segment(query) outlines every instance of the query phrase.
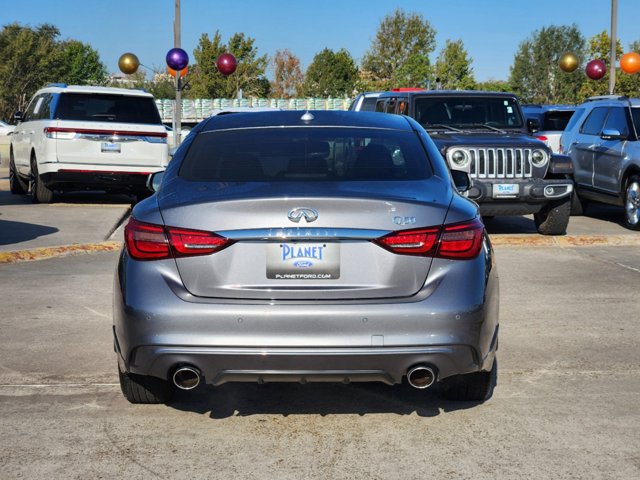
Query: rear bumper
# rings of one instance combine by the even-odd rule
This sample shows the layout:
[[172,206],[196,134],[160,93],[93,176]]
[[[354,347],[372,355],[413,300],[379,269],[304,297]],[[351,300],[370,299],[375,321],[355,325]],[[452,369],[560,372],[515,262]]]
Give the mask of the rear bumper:
[[54,172],[45,173],[41,175],[42,182],[49,188],[55,190],[97,190],[120,191],[140,191],[146,189],[146,183],[150,174],[162,168],[150,168],[142,171],[120,171],[108,169],[106,170],[92,170],[64,169]]
[[491,370],[497,344],[498,322],[498,281],[489,244],[477,259],[465,261],[435,259],[430,275],[421,291],[413,297],[364,301],[279,301],[206,299],[192,296],[184,289],[173,260],[143,262],[132,260],[125,252],[121,255],[114,287],[114,333],[115,347],[122,371],[168,379],[177,366],[188,364],[199,369],[207,383],[219,384],[231,381],[340,381],[379,381],[390,384],[400,383],[409,368],[423,363],[433,367],[439,380],[452,375]]

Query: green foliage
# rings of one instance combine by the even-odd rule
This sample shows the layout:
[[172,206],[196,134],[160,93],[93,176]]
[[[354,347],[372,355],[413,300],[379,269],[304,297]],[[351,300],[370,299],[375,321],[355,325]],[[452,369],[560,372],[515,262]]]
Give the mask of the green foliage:
[[9,119],[16,110],[24,110],[34,92],[48,83],[61,82],[76,84],[103,84],[106,77],[106,68],[100,61],[98,53],[89,46],[75,40],[59,41],[60,32],[54,25],[46,24],[33,28],[14,23],[4,26],[0,32],[0,118]]
[[[185,93],[190,98],[232,98],[237,96],[238,91],[242,89],[244,96],[252,96],[261,97],[266,96],[269,90],[269,83],[265,76],[268,60],[266,55],[258,56],[258,52],[254,44],[256,40],[250,37],[245,37],[244,33],[235,33],[229,40],[227,45],[223,44],[219,31],[216,31],[212,40],[206,33],[201,36],[198,46],[193,52],[196,62],[190,70],[190,81],[191,89]],[[236,72],[228,76],[224,76],[217,71],[216,61],[220,54],[228,52],[235,56],[238,64]]]
[[443,49],[439,55],[436,61],[433,74],[433,82],[439,81],[440,88],[450,90],[470,90],[475,89],[476,83],[473,74],[473,70],[471,66],[471,61],[464,47],[463,41],[460,39],[455,41],[447,40]]
[[558,66],[558,62],[561,55],[567,52],[572,52],[581,59],[585,59],[585,41],[576,24],[569,26],[550,26],[534,32],[531,36],[520,44],[511,69],[509,81],[515,92],[526,103],[556,104],[561,103],[578,103],[582,100],[579,91],[585,80],[584,72],[579,68],[571,73],[563,72]]
[[303,88],[303,93],[306,96],[335,97],[347,97],[352,95],[358,76],[358,69],[353,59],[347,50],[343,49],[336,52],[326,48],[316,55],[306,72]]
[[401,9],[397,9],[391,14],[386,16],[379,26],[369,51],[365,55],[362,62],[362,69],[370,73],[372,89],[386,89],[403,86],[415,86],[424,82],[430,71],[429,55],[435,50],[435,37],[436,31],[422,15],[415,13],[406,13]]
[[513,90],[509,82],[501,80],[490,79],[486,81],[476,83],[475,89],[481,91],[506,92],[512,92]]

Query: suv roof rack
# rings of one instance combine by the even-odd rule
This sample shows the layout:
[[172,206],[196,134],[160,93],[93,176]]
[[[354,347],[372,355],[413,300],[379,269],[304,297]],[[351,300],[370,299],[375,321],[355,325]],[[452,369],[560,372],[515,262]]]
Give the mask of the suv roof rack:
[[45,88],[56,87],[62,88],[66,88],[69,86],[65,83],[50,83],[46,85]]
[[628,100],[628,97],[623,95],[599,95],[601,96],[597,96],[589,97],[586,101],[610,100]]

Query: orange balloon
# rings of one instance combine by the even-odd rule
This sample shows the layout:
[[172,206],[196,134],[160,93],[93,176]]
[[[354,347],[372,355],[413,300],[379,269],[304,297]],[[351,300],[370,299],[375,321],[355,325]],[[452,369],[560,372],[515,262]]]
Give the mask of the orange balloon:
[[[174,77],[176,76],[176,70],[173,69],[169,67],[167,67],[167,73]],[[188,72],[188,68],[186,66],[184,69],[180,71],[180,76],[181,78],[185,76]]]
[[630,52],[623,55],[620,59],[620,67],[625,73],[632,74],[640,71],[640,54],[636,52]]

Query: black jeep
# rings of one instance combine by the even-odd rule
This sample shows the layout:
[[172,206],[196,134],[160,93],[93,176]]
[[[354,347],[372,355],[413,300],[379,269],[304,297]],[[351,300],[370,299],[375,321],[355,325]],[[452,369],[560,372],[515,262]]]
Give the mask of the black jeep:
[[427,131],[436,144],[452,170],[465,170],[472,180],[472,186],[466,195],[478,203],[482,216],[533,214],[538,232],[546,235],[565,235],[570,215],[573,186],[570,176],[572,172],[570,158],[554,154],[544,143],[531,136],[525,124],[518,100],[513,94],[495,92],[406,90],[381,93],[376,102],[376,111],[408,115],[417,120]]

